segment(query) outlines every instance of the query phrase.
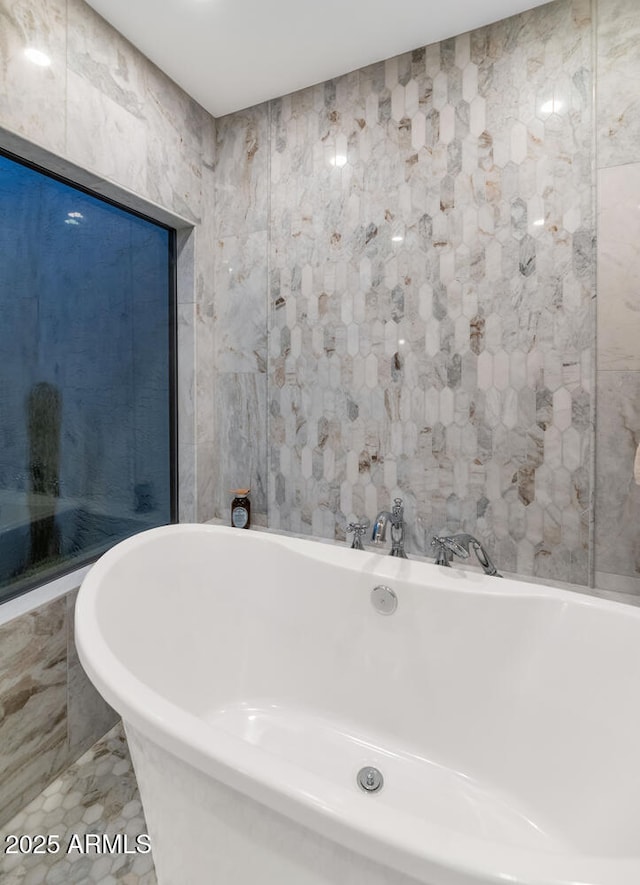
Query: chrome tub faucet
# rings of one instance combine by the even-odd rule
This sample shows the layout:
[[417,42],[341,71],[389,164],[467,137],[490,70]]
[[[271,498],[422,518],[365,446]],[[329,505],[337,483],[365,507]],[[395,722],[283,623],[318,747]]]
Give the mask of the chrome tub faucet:
[[372,541],[376,544],[380,544],[385,541],[387,525],[390,524],[391,542],[392,546],[389,555],[402,558],[408,558],[404,549],[405,532],[404,513],[403,503],[401,498],[395,498],[392,510],[390,511],[384,510],[379,513],[374,521],[372,535]]
[[498,572],[487,551],[480,541],[470,534],[466,533],[458,533],[450,536],[434,537],[431,542],[435,550],[435,561],[437,565],[450,566],[454,555],[464,559],[469,558],[469,550],[471,546],[485,574],[492,576],[502,577]]
[[369,527],[370,523],[368,519],[365,519],[360,522],[349,522],[345,530],[347,534],[353,533],[353,540],[351,546],[352,549],[364,550],[362,538]]

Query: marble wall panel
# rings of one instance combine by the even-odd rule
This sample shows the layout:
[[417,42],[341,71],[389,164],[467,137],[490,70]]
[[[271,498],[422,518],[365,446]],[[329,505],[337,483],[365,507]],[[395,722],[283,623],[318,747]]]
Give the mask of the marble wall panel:
[[640,16],[636,0],[598,0],[597,35],[597,64],[598,76],[597,117],[598,161],[600,168],[638,161],[638,145],[640,141],[640,97],[637,86],[640,75],[640,55],[637,50],[640,39]]
[[269,224],[270,106],[264,104],[216,121],[215,196],[216,217],[214,326],[215,330],[213,358],[216,372],[213,395],[216,463],[213,490],[216,516],[227,519],[230,502],[229,489],[251,485],[252,521],[265,524],[267,520],[267,444],[266,440],[268,255]]
[[0,785],[0,814],[4,820],[8,820],[58,774],[68,759],[67,730],[67,633],[66,600],[60,599],[0,627]]
[[[44,145],[58,152],[63,152],[66,144],[66,115],[64,108],[66,92],[67,58],[66,0],[23,0],[19,2],[4,0],[0,5],[0,124],[39,144]],[[51,66],[41,67],[28,60],[23,53],[26,48],[34,48],[47,54],[51,60]],[[62,113],[51,113],[52,108],[63,109]]]
[[129,44],[127,40],[112,27],[94,10],[81,0],[70,0],[67,10],[68,44],[67,62],[69,69],[134,116],[142,120],[146,112],[145,92],[146,88],[145,78],[149,62]]
[[398,494],[405,499],[414,549],[425,550],[434,531],[466,529],[479,535],[494,550],[502,568],[586,583],[589,575],[590,397],[593,354],[595,273],[593,191],[592,35],[589,2],[560,1],[452,40],[406,54],[271,103],[269,267],[269,523],[292,530],[342,537],[345,522],[355,516],[372,516]]
[[215,475],[219,459],[211,457],[212,443],[198,443],[195,448],[195,469],[193,485],[198,495],[195,508],[195,515],[189,518],[197,522],[205,522],[217,516],[216,505],[219,494],[219,488],[215,483]]
[[267,230],[238,236],[228,236],[216,242],[215,300],[215,333],[214,362],[218,372],[265,372],[267,355],[266,341],[267,305]]
[[183,443],[180,448],[179,455],[180,487],[178,515],[181,523],[198,521],[198,502],[204,501],[197,495],[197,469],[198,447],[196,443]]
[[213,486],[217,509],[216,516],[225,520],[229,518],[231,498],[229,490],[245,487],[251,487],[251,519],[257,524],[265,524],[267,509],[267,418],[266,414],[267,394],[267,375],[263,372],[237,373],[224,372],[216,376],[214,395],[215,413],[225,417],[216,423],[215,461]]
[[87,678],[78,659],[74,638],[74,610],[77,590],[19,617],[0,627],[0,806],[0,824],[8,820],[37,794],[65,768],[112,727],[119,717],[104,701]]
[[[604,371],[598,373],[598,425],[596,467],[596,532],[595,537],[596,571],[606,574],[633,577],[637,583],[633,590],[640,592],[640,487],[634,482],[633,469],[635,454],[640,441],[640,372]],[[630,587],[626,584],[622,589],[629,591]]]
[[270,156],[269,127],[269,104],[263,104],[229,116],[220,118],[216,122],[216,148],[215,159],[216,181],[216,209],[215,232],[217,239],[230,235],[247,234],[259,230],[266,230],[268,226],[268,167]]
[[632,164],[600,169],[598,175],[599,211],[598,266],[598,370],[640,371],[640,161]]
[[637,525],[638,488],[633,481],[632,470],[638,438],[637,405],[640,386],[640,301],[638,294],[640,266],[640,103],[635,86],[640,70],[640,58],[637,49],[640,38],[640,7],[632,0],[597,0],[597,159],[598,241],[597,400],[594,535],[596,584],[607,589],[640,594],[640,572]]
[[68,156],[74,162],[91,170],[100,170],[105,177],[133,190],[146,175],[147,130],[143,119],[123,107],[85,78],[69,69],[67,94],[68,138]]
[[[213,394],[216,370],[214,355],[214,294],[211,289],[215,284],[215,247],[214,238],[215,176],[213,168],[207,165],[203,168],[203,212],[200,226],[197,232],[198,274],[197,278],[198,300],[196,306],[196,336],[195,389],[197,421],[196,434],[196,463],[193,477],[198,496],[195,517],[198,521],[207,521],[216,515],[217,494],[214,482],[216,426],[221,417],[215,413]],[[181,484],[183,489],[187,486],[186,482]]]

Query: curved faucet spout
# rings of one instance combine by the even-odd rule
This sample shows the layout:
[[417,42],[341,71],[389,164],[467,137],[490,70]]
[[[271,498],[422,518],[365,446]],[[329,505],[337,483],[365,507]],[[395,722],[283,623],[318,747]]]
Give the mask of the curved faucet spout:
[[386,538],[386,528],[392,517],[391,511],[384,510],[379,513],[374,521],[371,538],[374,543],[379,544],[383,543]]
[[374,521],[372,533],[372,541],[377,544],[383,543],[386,536],[386,528],[389,523],[391,526],[391,545],[390,555],[402,558],[407,558],[404,548],[405,531],[404,514],[404,509],[402,499],[396,497],[392,511],[384,510],[379,513]]

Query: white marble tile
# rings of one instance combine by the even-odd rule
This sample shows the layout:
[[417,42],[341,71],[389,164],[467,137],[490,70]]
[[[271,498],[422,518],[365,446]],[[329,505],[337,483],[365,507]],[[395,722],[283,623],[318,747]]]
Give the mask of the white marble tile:
[[[146,190],[150,199],[164,206],[168,206],[182,217],[196,224],[202,219],[202,180],[203,170],[201,153],[183,145],[182,138],[179,133],[166,126],[163,138],[153,137],[146,140]],[[147,131],[157,131],[157,113],[147,110],[151,125]]]
[[0,741],[0,821],[4,822],[29,801],[59,772],[67,760],[67,614],[65,597],[6,623],[0,630]]
[[196,242],[197,236],[195,228],[183,227],[177,231],[176,243],[177,259],[177,304],[188,304],[196,302]]
[[251,487],[252,519],[267,513],[266,489],[267,483],[267,377],[265,373],[249,373],[222,373],[216,375],[214,394],[215,414],[215,472],[213,486],[213,499],[215,503],[215,516],[225,519],[229,516],[230,497],[229,490],[237,488]]
[[269,104],[263,104],[231,116],[220,118],[216,121],[216,155],[215,159],[216,181],[216,236],[220,238],[230,235],[244,234],[267,229],[267,211],[269,160]]
[[212,442],[201,442],[196,447],[196,474],[197,502],[195,512],[195,522],[205,522],[215,517],[216,513],[215,507],[216,495],[215,477],[218,454]]
[[226,237],[216,242],[215,281],[215,364],[218,372],[266,372],[267,280],[267,231],[259,231],[247,235]]
[[640,370],[640,162],[598,170],[599,221],[598,230],[598,342],[597,357],[599,370]]
[[600,371],[597,375],[597,393],[598,415],[596,438],[595,533],[595,570],[600,573],[621,575],[636,579],[640,577],[640,536],[637,529],[640,524],[640,488],[633,480],[633,467],[636,450],[640,442],[640,372]]
[[193,445],[196,440],[196,327],[197,306],[195,302],[178,304],[177,311],[178,381],[177,387],[178,407],[178,432],[180,445]]
[[640,75],[640,55],[637,50],[640,39],[640,8],[635,0],[597,0],[597,71],[597,116],[598,166],[602,168],[640,160],[640,97],[637,86]]
[[82,0],[67,0],[68,40],[67,64],[69,69],[137,118],[144,119],[145,89],[145,70],[151,65],[146,58],[132,48],[131,44],[103,18]]
[[602,595],[607,599],[607,594],[616,601],[626,602],[636,600],[640,600],[640,577],[633,577],[611,573],[600,572],[595,571],[595,586],[602,591]]
[[214,354],[214,308],[212,302],[203,302],[195,305],[195,321],[196,351],[197,355],[196,366],[195,404],[196,408],[196,442],[201,443],[212,443],[214,438],[214,404],[213,392],[216,372]]
[[[65,107],[67,62],[67,9],[65,0],[25,0],[18,2],[3,0],[0,4],[0,122],[3,127],[12,130],[57,153],[64,153],[66,132],[66,111]],[[26,48],[34,48],[47,54],[52,61],[49,67],[41,67],[28,60],[23,53]]]
[[66,154],[70,160],[126,188],[146,194],[147,146],[149,135],[144,119],[122,106],[82,76],[69,69],[67,76],[67,143]]

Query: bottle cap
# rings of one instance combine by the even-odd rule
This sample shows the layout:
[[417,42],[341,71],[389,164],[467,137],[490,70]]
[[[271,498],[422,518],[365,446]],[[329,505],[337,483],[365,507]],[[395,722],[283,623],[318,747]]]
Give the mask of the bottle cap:
[[236,489],[230,490],[230,494],[232,494],[241,496],[245,496],[250,493],[250,488],[242,488],[240,489]]

